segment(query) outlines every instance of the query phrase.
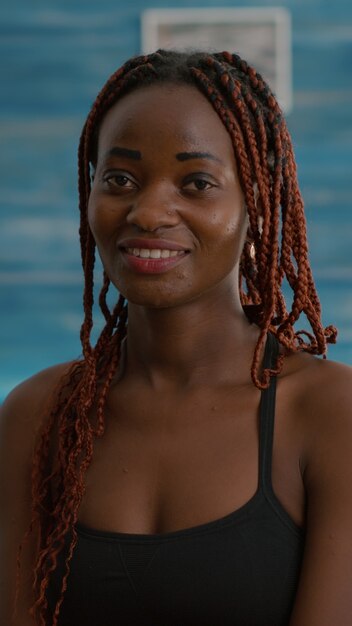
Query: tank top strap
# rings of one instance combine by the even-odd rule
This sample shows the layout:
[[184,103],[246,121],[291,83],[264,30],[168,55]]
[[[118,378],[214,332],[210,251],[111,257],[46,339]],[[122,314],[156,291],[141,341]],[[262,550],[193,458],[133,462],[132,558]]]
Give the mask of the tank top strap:
[[[259,479],[261,489],[268,494],[272,492],[272,483],[271,479],[272,473],[272,457],[275,411],[276,389],[276,376],[271,376],[269,387],[261,392],[259,419],[260,423],[259,428]],[[264,368],[273,368],[275,367],[279,349],[279,344],[277,339],[272,333],[268,333],[265,349],[263,363]]]

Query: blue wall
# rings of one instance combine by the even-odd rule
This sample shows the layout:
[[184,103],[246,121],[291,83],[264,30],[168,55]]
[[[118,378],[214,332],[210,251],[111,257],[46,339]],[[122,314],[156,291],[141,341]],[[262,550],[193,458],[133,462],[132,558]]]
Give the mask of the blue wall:
[[[77,234],[76,149],[80,130],[94,96],[109,74],[128,57],[140,52],[140,12],[147,8],[168,7],[166,2],[103,0],[99,3],[88,0],[17,0],[11,7],[3,8],[0,17],[1,82],[4,87],[0,108],[1,162],[0,229],[0,398],[19,381],[40,369],[56,362],[69,359],[80,353],[78,334],[82,316],[81,295],[82,282]],[[352,184],[352,3],[348,0],[289,0],[275,3],[292,11],[293,34],[294,108],[288,119],[294,140],[301,185],[306,204],[312,264],[322,301],[325,323],[336,323],[340,330],[340,342],[329,350],[330,358],[352,364],[352,227],[351,206]],[[173,7],[234,6],[272,6],[271,2],[192,1],[178,0]]]

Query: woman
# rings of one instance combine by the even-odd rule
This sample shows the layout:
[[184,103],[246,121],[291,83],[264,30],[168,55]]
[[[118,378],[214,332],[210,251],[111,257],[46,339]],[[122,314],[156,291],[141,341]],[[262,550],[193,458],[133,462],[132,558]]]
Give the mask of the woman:
[[[43,371],[13,390],[3,408],[1,439],[2,623],[10,623],[11,601],[17,595],[15,625],[129,625],[348,626],[352,618],[352,490],[351,369],[319,358],[336,339],[336,329],[322,327],[319,303],[308,260],[304,213],[290,138],[278,104],[262,78],[235,54],[159,52],[130,60],[110,78],[93,105],[82,133],[79,152],[80,234],[85,282],[82,360]],[[95,346],[91,346],[94,254],[97,246],[105,272],[99,302],[106,323]],[[106,302],[110,283],[122,294],[112,312]],[[280,288],[285,278],[293,292],[292,305],[287,308]],[[293,326],[303,312],[313,332],[297,332]],[[16,581],[16,556],[19,543],[22,547]]]

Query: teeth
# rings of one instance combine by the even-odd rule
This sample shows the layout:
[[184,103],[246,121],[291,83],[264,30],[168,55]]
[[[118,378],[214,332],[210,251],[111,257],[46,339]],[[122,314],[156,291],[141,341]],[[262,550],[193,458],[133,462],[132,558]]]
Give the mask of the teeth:
[[174,257],[184,254],[184,250],[176,251],[178,250],[158,249],[152,249],[126,248],[126,251],[133,256],[140,257],[145,259],[150,258],[154,259]]
[[151,249],[150,252],[150,258],[160,258],[161,256],[161,250],[157,249]]

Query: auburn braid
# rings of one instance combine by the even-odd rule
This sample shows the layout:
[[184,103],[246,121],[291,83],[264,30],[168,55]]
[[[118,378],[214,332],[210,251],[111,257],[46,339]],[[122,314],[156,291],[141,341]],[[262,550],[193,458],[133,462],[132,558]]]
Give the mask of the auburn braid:
[[[128,61],[111,76],[96,98],[82,130],[78,152],[78,182],[80,217],[79,231],[84,282],[83,306],[84,318],[81,329],[82,357],[70,365],[54,393],[35,452],[32,471],[32,519],[24,540],[25,542],[34,528],[38,529],[38,550],[34,573],[35,602],[31,612],[40,626],[56,626],[67,585],[71,559],[77,542],[75,526],[85,487],[85,474],[93,458],[94,438],[103,436],[105,429],[105,406],[110,387],[120,362],[121,344],[126,334],[127,318],[127,305],[122,294],[111,312],[106,301],[111,282],[104,271],[98,302],[105,324],[94,346],[90,343],[93,325],[95,242],[89,227],[87,210],[91,187],[91,168],[96,164],[99,129],[104,117],[113,104],[127,93],[145,86],[158,83],[189,84],[200,90],[210,102],[229,133],[232,140],[249,219],[249,235],[255,246],[255,255],[251,255],[251,242],[245,243],[240,263],[239,284],[241,301],[248,318],[259,326],[260,333],[253,357],[251,373],[254,384],[261,389],[267,387],[271,376],[280,371],[284,357],[280,356],[274,368],[260,372],[260,357],[268,331],[275,333],[280,343],[289,350],[300,350],[325,355],[327,343],[335,343],[337,330],[331,326],[324,329],[320,318],[321,310],[309,262],[303,201],[298,186],[296,166],[291,139],[280,108],[268,85],[256,71],[237,55],[225,52],[211,54],[202,52],[183,53],[160,50],[150,55],[138,56]],[[51,578],[58,565],[59,559],[63,560],[64,570],[59,597],[53,610],[49,611],[47,593]],[[293,293],[292,307],[288,312],[282,290],[282,283],[285,277]],[[302,313],[307,316],[312,332],[294,330],[294,325]],[[21,545],[18,558],[18,587],[19,583]]]
[[[94,349],[89,342],[93,324],[94,284],[95,243],[90,231],[87,218],[87,205],[90,192],[90,167],[91,155],[87,156],[92,142],[95,120],[99,118],[101,105],[109,107],[109,102],[117,96],[109,91],[114,80],[119,80],[122,89],[124,85],[122,69],[109,82],[103,94],[98,96],[82,132],[79,148],[79,189],[81,220],[80,227],[80,238],[85,281],[83,301],[85,317],[81,330],[83,361],[75,364],[67,373],[68,384],[61,382],[55,402],[55,408],[46,424],[34,458],[32,479],[33,489],[33,510],[30,528],[23,541],[28,539],[29,533],[36,524],[43,539],[38,551],[38,558],[34,573],[34,588],[37,598],[30,612],[41,626],[47,624],[49,619],[56,626],[67,583],[70,562],[77,540],[75,528],[80,503],[84,493],[84,478],[92,459],[94,437],[102,436],[105,429],[104,408],[109,388],[119,362],[121,341],[126,334],[127,308],[121,295],[113,313],[109,311],[106,300],[110,282],[105,274],[98,302],[106,322]],[[51,576],[57,566],[59,556],[65,549],[64,566],[65,570],[61,585],[61,593],[52,615],[48,615],[47,590]],[[54,433],[57,445],[56,458],[50,460],[52,468],[49,474],[44,471],[44,461],[49,462],[49,443]],[[43,507],[43,501],[47,498],[48,482],[54,482],[58,496],[49,509]],[[139,69],[134,62],[126,65],[125,73],[130,72],[129,80],[133,83],[140,75]],[[96,407],[96,416],[93,423],[90,413],[94,403]],[[65,396],[68,385],[70,389],[69,397]],[[68,547],[65,541],[70,532]]]
[[[263,372],[261,382],[258,377],[257,372],[261,350],[270,324],[274,316],[276,297],[276,291],[265,289],[265,284],[269,281],[276,283],[278,249],[277,240],[279,218],[280,196],[280,171],[278,173],[274,187],[274,199],[271,212],[268,200],[268,190],[265,190],[265,182],[261,176],[258,152],[253,131],[249,126],[249,120],[244,108],[244,104],[238,81],[232,81],[230,76],[224,68],[212,61],[218,74],[220,74],[222,85],[229,89],[234,108],[237,114],[234,116],[232,111],[208,78],[202,71],[197,70],[193,71],[228,130],[233,139],[236,157],[239,167],[239,173],[242,180],[249,215],[253,217],[251,224],[256,236],[258,230],[253,197],[253,168],[259,181],[258,186],[263,199],[264,215],[264,222],[262,239],[265,243],[266,231],[268,239],[273,242],[271,246],[263,247],[261,257],[266,273],[262,270],[262,291],[267,300],[263,307],[266,313],[263,323],[261,335],[256,348],[252,370],[252,374],[255,384],[260,387],[267,385],[271,373],[269,369]],[[277,150],[280,157],[281,145],[277,139],[278,148]],[[246,151],[246,145],[251,147]]]

